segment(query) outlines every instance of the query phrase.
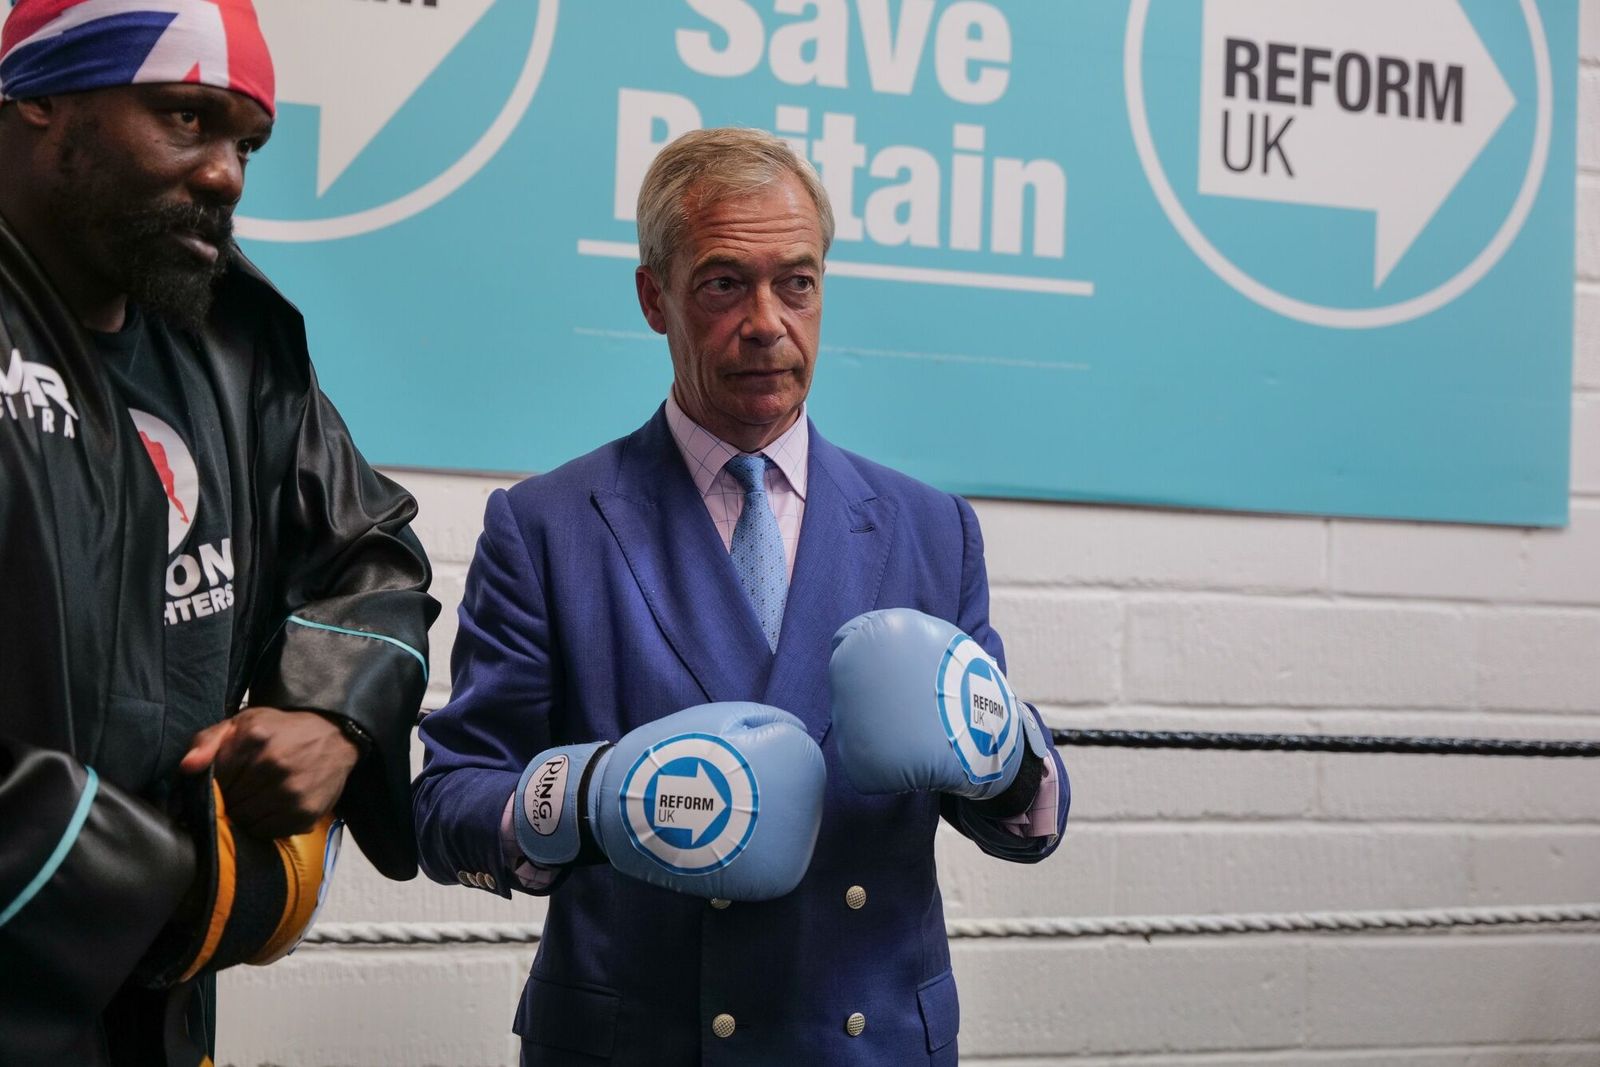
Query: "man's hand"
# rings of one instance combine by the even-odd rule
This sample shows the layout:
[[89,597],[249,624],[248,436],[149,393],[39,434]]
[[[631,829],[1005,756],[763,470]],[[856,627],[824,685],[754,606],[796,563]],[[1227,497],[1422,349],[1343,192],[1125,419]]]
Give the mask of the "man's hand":
[[361,752],[336,724],[316,713],[256,706],[197,733],[179,766],[184,773],[198,773],[214,763],[217,781],[225,796],[229,816],[236,827],[259,838],[279,838],[306,832],[334,806]]
[[[1030,746],[1024,735],[1031,715],[1016,698],[999,667],[973,639],[951,624],[906,607],[870,612],[849,621],[835,634],[829,668],[833,719],[840,761],[854,788],[868,795],[930,789],[984,801],[1004,795],[1018,775]],[[1037,790],[1036,777],[1020,802],[1025,806]]]
[[514,795],[513,818],[519,847],[535,863],[548,868],[571,863],[585,851],[585,837],[620,872],[664,889],[709,899],[764,902],[792,892],[808,869],[818,833],[826,789],[825,757],[801,720],[777,708],[745,701],[699,705],[662,717],[625,734],[614,746],[599,742],[546,750],[529,763]]

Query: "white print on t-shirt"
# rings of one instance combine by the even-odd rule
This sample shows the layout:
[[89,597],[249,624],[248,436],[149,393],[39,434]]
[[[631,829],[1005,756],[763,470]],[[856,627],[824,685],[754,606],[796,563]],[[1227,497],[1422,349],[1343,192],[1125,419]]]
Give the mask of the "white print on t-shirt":
[[234,567],[230,537],[213,544],[202,544],[185,553],[179,553],[194,526],[200,502],[198,471],[192,455],[179,433],[162,420],[144,411],[130,408],[130,414],[166,495],[168,506],[168,548],[171,555],[166,574],[165,624],[173,625],[221,613],[232,608]]
[[186,444],[177,432],[162,420],[144,411],[130,408],[130,415],[164,490],[168,505],[168,552],[175,552],[184,542],[193,526],[199,503],[199,480],[196,465]]
[[[78,416],[59,373],[46,364],[25,360],[18,349],[11,349],[7,366],[0,374],[0,419],[36,421],[40,432],[75,440]],[[57,406],[61,417],[57,418]]]

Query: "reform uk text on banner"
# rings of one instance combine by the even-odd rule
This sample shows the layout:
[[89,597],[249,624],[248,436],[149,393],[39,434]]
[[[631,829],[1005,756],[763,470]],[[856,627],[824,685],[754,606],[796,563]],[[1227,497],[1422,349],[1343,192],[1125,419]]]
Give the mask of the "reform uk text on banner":
[[256,0],[278,64],[281,111],[274,143],[254,162],[239,224],[246,248],[305,310],[324,383],[376,462],[505,472],[546,470],[640,424],[664,396],[671,373],[664,341],[644,326],[633,295],[635,191],[655,151],[693,126],[739,124],[777,131],[818,167],[838,214],[812,414],[831,439],[951,490],[979,495],[1522,524],[1566,521],[1572,330],[1577,2],[1562,0]]

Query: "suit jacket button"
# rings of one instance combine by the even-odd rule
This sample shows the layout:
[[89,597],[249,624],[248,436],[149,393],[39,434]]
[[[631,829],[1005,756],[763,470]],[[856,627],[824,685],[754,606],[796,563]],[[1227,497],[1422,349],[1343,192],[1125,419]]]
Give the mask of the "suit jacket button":
[[857,1012],[850,1014],[845,1023],[846,1033],[852,1038],[860,1036],[866,1028],[866,1019],[862,1013]]
[[857,884],[849,887],[845,895],[845,901],[848,907],[853,910],[858,910],[864,907],[867,897],[865,889]]
[[712,898],[708,901],[712,908],[719,910],[727,909],[733,903],[729,900],[720,898]]
[[472,887],[476,884],[472,874],[464,870],[457,871],[458,880],[462,885]]
[[734,1017],[726,1013],[721,1013],[714,1017],[712,1024],[712,1033],[719,1038],[728,1038],[735,1032],[736,1024]]

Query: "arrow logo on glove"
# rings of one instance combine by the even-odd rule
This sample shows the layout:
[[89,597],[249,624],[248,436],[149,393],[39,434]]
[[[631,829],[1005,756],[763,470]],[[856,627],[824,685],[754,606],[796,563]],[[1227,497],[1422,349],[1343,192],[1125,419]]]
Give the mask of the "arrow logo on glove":
[[1515,106],[1515,99],[1458,0],[1344,0],[1317,3],[1276,0],[1206,0],[1203,21],[1199,193],[1241,199],[1368,211],[1375,213],[1374,289],[1382,285],[1478,158]]
[[677,829],[689,832],[692,848],[728,806],[706,772],[706,763],[696,759],[693,775],[672,774],[663,770],[656,782],[656,797],[653,824],[657,830]]
[[1006,728],[1009,715],[1006,700],[986,660],[975,660],[966,674],[965,683],[968,689],[969,731],[980,752],[986,755],[994,753],[998,738]]

